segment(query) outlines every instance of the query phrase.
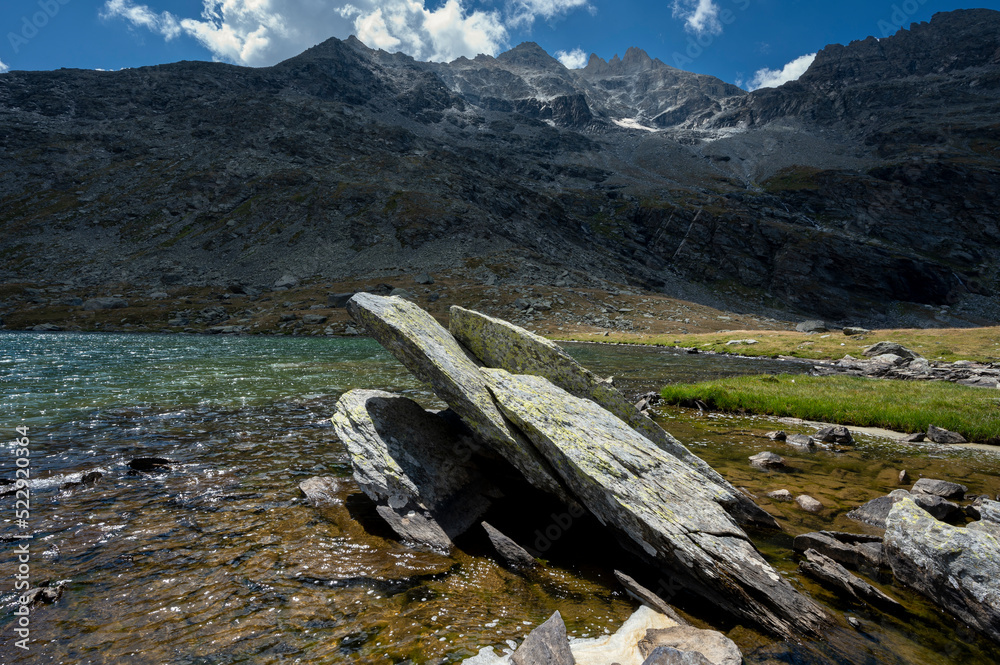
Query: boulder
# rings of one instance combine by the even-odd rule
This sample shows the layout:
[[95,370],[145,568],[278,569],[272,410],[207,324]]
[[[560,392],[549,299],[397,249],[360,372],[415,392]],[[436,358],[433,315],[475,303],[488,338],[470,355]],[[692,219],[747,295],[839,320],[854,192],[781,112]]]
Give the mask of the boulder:
[[650,631],[675,627],[677,623],[647,606],[641,606],[613,634],[592,638],[579,638],[571,640],[570,647],[578,665],[609,665],[615,663],[622,665],[641,665],[645,658],[641,649],[643,641]]
[[672,571],[678,583],[721,608],[779,635],[817,631],[827,618],[823,610],[793,589],[763,558],[723,506],[734,499],[725,489],[652,443],[614,415],[588,399],[577,398],[541,377],[511,374],[501,369],[482,369],[503,412],[531,439],[582,504],[626,543],[656,565]]
[[299,285],[299,279],[293,275],[289,274],[286,274],[274,282],[273,287],[275,289],[287,289]]
[[892,354],[907,359],[920,358],[920,355],[895,342],[883,341],[866,348],[862,353],[867,357],[874,357],[887,354]]
[[927,439],[935,443],[942,444],[952,444],[967,443],[967,441],[961,434],[940,428],[933,425],[929,425],[926,435]]
[[557,610],[548,620],[533,630],[511,656],[510,660],[513,665],[575,665],[575,660],[570,648],[566,628],[559,612]]
[[[700,629],[692,626],[679,625],[674,627],[648,630],[643,640],[639,642],[640,651],[647,657],[646,663],[660,649],[672,649],[682,654],[681,659],[676,661],[666,660],[653,662],[662,662],[695,663],[706,662],[712,665],[741,665],[743,658],[739,648],[733,641],[720,632],[713,630]],[[700,662],[697,657],[704,659]]]
[[940,522],[921,509],[911,499],[903,498],[889,512],[884,542],[886,557],[897,580],[921,593],[969,625],[1000,643],[1000,540],[993,534],[975,529],[955,527]]
[[[886,525],[886,519],[891,509],[895,503],[899,501],[902,497],[898,495],[894,496],[892,494],[875,498],[861,506],[848,512],[846,516],[851,519],[884,529]],[[908,496],[904,489],[903,495]]]
[[957,504],[934,495],[917,494],[913,494],[912,499],[923,509],[939,520],[950,521],[961,518],[964,514],[963,509]]
[[785,441],[787,438],[787,434],[783,431],[770,431],[765,434],[765,437],[771,440],[776,441]]
[[963,500],[968,489],[966,486],[955,483],[929,478],[920,478],[914,484],[911,489],[911,493],[915,493],[938,496],[945,499],[958,500]]
[[534,557],[523,548],[510,538],[498,530],[487,522],[483,521],[481,525],[486,532],[488,537],[499,555],[508,563],[515,567],[522,568],[527,568],[534,567],[537,563]]
[[842,329],[843,335],[851,336],[864,335],[870,333],[871,331],[867,329],[859,327],[848,326]]
[[337,496],[339,485],[338,479],[331,476],[323,476],[321,477],[313,477],[299,483],[298,487],[314,507],[320,507],[339,503]]
[[785,466],[785,459],[774,453],[769,451],[764,451],[749,458],[751,465],[760,468],[765,469],[780,468]]
[[898,602],[868,583],[853,575],[837,562],[813,549],[807,549],[804,553],[806,560],[799,563],[799,570],[808,575],[818,580],[843,591],[849,596],[857,600],[862,600],[876,606],[899,609],[901,607]]
[[377,504],[377,512],[401,538],[443,551],[450,551],[453,546],[452,540],[478,521],[491,504],[492,487],[467,454],[470,435],[455,420],[427,411],[410,399],[382,391],[351,390],[338,400],[332,420],[336,433],[346,446],[351,459],[354,478],[363,492]]
[[302,317],[303,323],[307,325],[319,325],[324,323],[327,321],[327,317],[323,315],[315,314],[307,314]]
[[435,283],[433,277],[428,273],[425,272],[418,275],[414,278],[414,283],[422,285],[431,285]]
[[84,311],[96,311],[129,307],[129,303],[125,299],[114,297],[99,297],[86,300],[83,304]]
[[818,430],[813,437],[825,443],[832,443],[840,445],[854,445],[855,442],[851,433],[847,427],[834,425],[825,427]]
[[796,331],[810,333],[814,333],[829,332],[825,322],[820,320],[807,320],[796,325]]
[[766,496],[774,500],[788,502],[793,501],[793,496],[789,490],[785,489],[781,489],[766,493]]
[[699,652],[685,652],[669,647],[662,646],[653,650],[641,665],[713,665],[713,663],[707,659]]
[[793,541],[793,548],[800,553],[812,549],[842,564],[855,569],[865,567],[882,568],[884,563],[882,551],[882,539],[877,536],[826,531],[803,534],[795,537]]
[[32,331],[41,332],[54,332],[64,330],[59,326],[52,323],[45,323],[36,325],[31,328]]
[[455,339],[428,313],[408,301],[394,297],[385,297],[359,292],[349,302],[347,307],[349,314],[421,381],[430,384],[436,395],[457,413],[479,438],[509,461],[535,487],[554,494],[568,502],[574,502],[562,485],[549,465],[516,428],[512,427],[497,407],[486,386],[486,380],[476,363]]
[[728,501],[738,522],[777,528],[777,524],[771,516],[754,504],[752,500],[735,488],[705,462],[693,454],[679,441],[642,413],[614,387],[583,367],[553,342],[508,322],[453,305],[450,309],[450,332],[486,366],[501,369],[514,374],[524,374],[544,377],[563,390],[578,398],[587,399],[606,409],[662,449],[695,469],[711,482],[721,487],[732,499]]
[[987,499],[985,499],[977,506],[981,520],[1000,524],[1000,502]]
[[824,507],[822,503],[813,497],[806,495],[801,495],[795,498],[796,504],[802,509],[811,513],[818,513],[822,511]]
[[415,298],[414,294],[408,290],[403,288],[394,288],[389,294],[389,296],[394,297],[403,298],[409,300],[411,300]]
[[807,435],[795,434],[786,436],[785,441],[788,445],[804,450],[812,450],[816,448],[816,439]]

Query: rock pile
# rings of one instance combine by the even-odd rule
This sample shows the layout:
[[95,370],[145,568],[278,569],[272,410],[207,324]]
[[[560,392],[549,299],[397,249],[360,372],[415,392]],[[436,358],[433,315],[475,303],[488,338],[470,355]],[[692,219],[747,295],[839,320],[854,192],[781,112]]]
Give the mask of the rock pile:
[[816,375],[832,375],[836,374],[907,380],[924,380],[945,381],[973,387],[1000,389],[1000,363],[978,363],[964,360],[951,363],[925,359],[915,352],[896,343],[880,342],[865,350],[866,358],[860,359],[847,355],[841,360],[814,365],[812,373]]
[[460,533],[475,524],[492,498],[488,483],[498,465],[507,463],[530,484],[562,501],[571,509],[592,514],[626,547],[711,604],[782,637],[819,631],[829,619],[820,607],[798,592],[764,560],[740,525],[775,526],[775,520],[607,384],[597,379],[552,343],[508,323],[453,306],[450,332],[417,306],[401,298],[358,293],[347,304],[348,313],[451,408],[443,414],[429,414],[402,397],[371,391],[352,391],[339,400],[333,420],[338,435],[347,443],[358,484],[378,505],[378,512],[405,539],[446,550]]

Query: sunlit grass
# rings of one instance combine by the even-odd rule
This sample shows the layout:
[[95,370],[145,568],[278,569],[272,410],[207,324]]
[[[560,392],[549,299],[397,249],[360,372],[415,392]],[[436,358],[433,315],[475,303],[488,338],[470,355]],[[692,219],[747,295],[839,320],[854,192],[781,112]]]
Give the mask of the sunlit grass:
[[663,387],[662,396],[669,404],[693,404],[697,399],[715,410],[773,415],[849,425],[879,427],[905,432],[925,431],[930,424],[960,433],[970,441],[1000,443],[1000,391],[969,387],[943,382],[915,381],[898,381],[836,376],[817,377],[798,375],[755,375],[691,384],[679,384]]

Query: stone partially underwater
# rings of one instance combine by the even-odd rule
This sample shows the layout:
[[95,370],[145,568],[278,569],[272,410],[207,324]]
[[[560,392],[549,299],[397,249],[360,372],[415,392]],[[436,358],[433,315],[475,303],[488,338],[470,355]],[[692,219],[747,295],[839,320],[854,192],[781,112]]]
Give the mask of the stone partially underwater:
[[[458,340],[419,307],[401,298],[356,294],[347,304],[348,311],[368,332],[460,415],[477,445],[501,455],[531,484],[574,507],[583,507],[616,535],[621,543],[710,604],[781,637],[818,632],[829,620],[824,610],[797,591],[765,561],[737,522],[776,525],[762,510],[612,389],[579,366],[555,345],[507,323],[458,308],[451,310]],[[457,496],[482,496],[491,472],[455,464],[447,455],[448,442],[432,443],[443,437],[420,433],[422,427],[438,427],[437,416],[388,393],[353,391],[340,398],[334,420],[338,434],[347,442],[357,481],[380,506],[379,513],[405,538],[444,545],[472,524],[479,502],[454,521],[443,507],[455,505]],[[419,477],[434,477],[433,482],[414,482]]]

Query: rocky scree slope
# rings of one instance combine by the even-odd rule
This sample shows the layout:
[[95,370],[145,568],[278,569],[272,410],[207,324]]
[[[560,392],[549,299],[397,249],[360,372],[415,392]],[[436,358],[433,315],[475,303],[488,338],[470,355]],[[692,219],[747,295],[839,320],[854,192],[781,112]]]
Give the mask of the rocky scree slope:
[[707,300],[722,298],[734,309],[777,307],[839,320],[884,324],[964,325],[1000,321],[996,299],[1000,136],[1000,11],[969,10],[942,14],[887,39],[826,47],[800,81],[748,94],[717,79],[673,69],[635,48],[607,62],[594,56],[583,70],[568,70],[532,43],[500,55],[432,64],[367,48],[356,39],[330,40],[274,67],[254,69],[215,63],[187,62],[115,72],[68,70],[0,74],[0,246],[7,259],[0,275],[7,282],[268,285],[283,274],[337,280],[468,265],[487,266],[500,285],[526,283],[525,264],[584,271],[599,285],[606,280]]

